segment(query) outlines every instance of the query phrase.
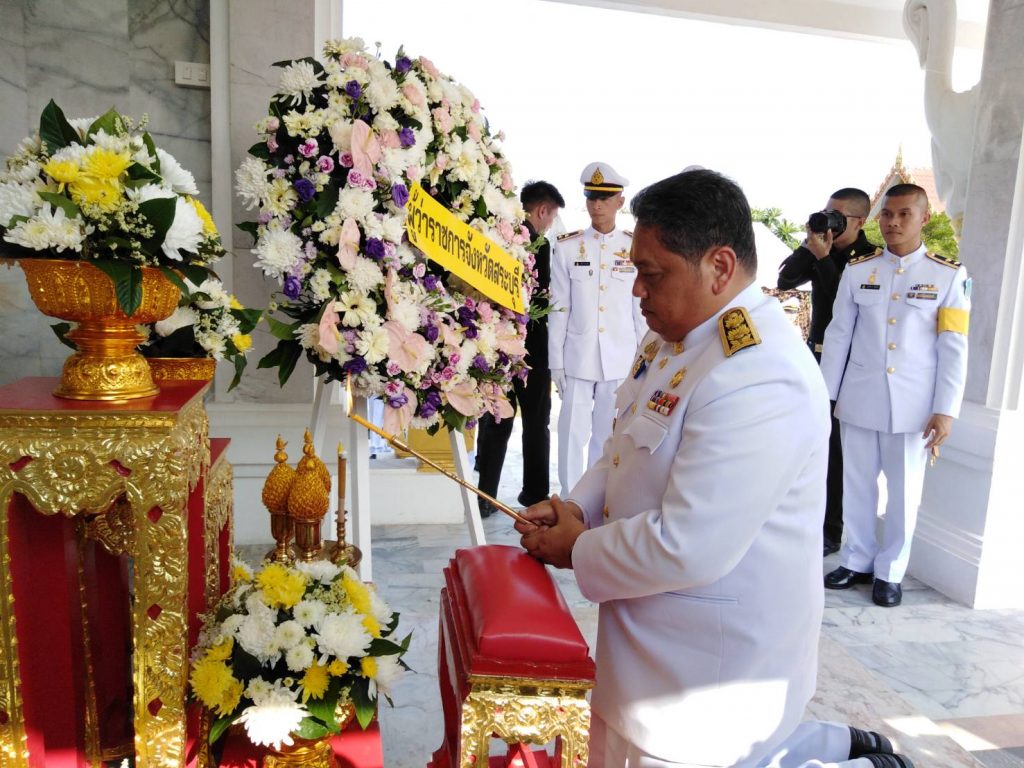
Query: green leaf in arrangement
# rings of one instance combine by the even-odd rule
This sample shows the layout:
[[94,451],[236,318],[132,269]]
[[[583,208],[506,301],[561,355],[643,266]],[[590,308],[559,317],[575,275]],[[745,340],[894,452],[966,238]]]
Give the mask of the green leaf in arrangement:
[[89,127],[86,133],[87,137],[91,137],[102,129],[106,134],[113,136],[116,132],[116,123],[120,116],[112,107],[105,113],[96,119]]
[[48,153],[52,155],[56,151],[73,143],[80,143],[81,141],[77,132],[68,121],[63,112],[51,99],[41,113],[39,133],[41,141],[46,145]]
[[77,350],[77,345],[67,337],[67,333],[71,330],[71,324],[66,322],[61,322],[50,326],[59,341],[66,346],[74,350]]
[[216,719],[211,725],[209,733],[209,743],[212,744],[219,740],[223,734],[227,731],[233,720],[232,716],[224,716]]
[[258,364],[259,369],[266,368],[279,367],[279,384],[283,387],[288,380],[302,354],[302,346],[295,340],[280,340],[274,350],[261,358]]
[[161,171],[160,161],[156,151],[156,146],[148,131],[143,133],[143,141],[151,158],[153,158],[153,170],[159,174]]
[[266,142],[257,142],[250,147],[248,151],[249,154],[259,159],[266,160],[270,160],[270,152]]
[[237,228],[253,237],[254,241],[257,237],[259,224],[253,220],[236,224]]
[[312,717],[306,717],[300,722],[299,726],[293,733],[299,737],[305,739],[313,740],[320,739],[326,736],[330,733],[329,729],[322,723],[318,720]]
[[147,183],[147,182],[160,181],[161,177],[157,173],[143,165],[136,162],[129,166],[127,170],[128,177],[133,181]]
[[67,218],[71,219],[80,216],[80,209],[71,199],[59,193],[40,191],[37,193],[40,198],[63,210]]
[[279,321],[268,315],[266,321],[270,329],[272,335],[276,338],[284,340],[290,340],[294,339],[295,332],[300,323],[296,323],[291,325]]
[[155,198],[139,204],[139,211],[154,229],[154,235],[152,239],[158,244],[162,244],[173,222],[175,216],[176,198]]
[[247,360],[245,355],[240,354],[235,357],[233,362],[235,371],[234,375],[228,389],[229,392],[239,385],[239,383],[247,364]]
[[189,290],[178,272],[174,269],[167,266],[160,266],[159,269],[169,281],[176,285],[179,289],[183,298],[187,297],[189,293]]
[[316,216],[323,220],[333,212],[337,204],[339,193],[339,188],[335,185],[331,184],[317,194],[316,203]]
[[142,268],[138,265],[109,260],[96,260],[91,262],[109,276],[114,285],[118,303],[124,314],[130,317],[138,309],[142,299]]
[[355,709],[357,720],[364,731],[368,726],[376,712],[376,702],[370,698],[368,688],[368,681],[364,678],[358,678],[353,685],[350,692]]
[[196,286],[201,285],[208,277],[216,277],[216,274],[208,267],[196,264],[183,264],[175,267],[175,268],[182,272],[186,278]]

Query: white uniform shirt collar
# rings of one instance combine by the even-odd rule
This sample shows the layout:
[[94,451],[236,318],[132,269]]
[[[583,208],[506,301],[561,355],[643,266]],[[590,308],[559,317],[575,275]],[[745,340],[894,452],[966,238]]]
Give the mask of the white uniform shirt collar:
[[743,307],[749,309],[762,302],[765,298],[763,292],[755,282],[741,291],[725,306],[721,310],[692,330],[684,337],[683,342],[684,349],[694,348],[705,343],[718,333],[717,326],[719,317],[725,312],[735,307]]
[[618,234],[619,230],[616,228],[607,233],[603,233],[599,232],[592,226],[587,228],[588,229],[586,234],[595,236],[600,239],[608,238]]
[[900,267],[906,268],[920,261],[924,258],[927,251],[926,247],[923,243],[920,247],[914,251],[902,257],[896,255],[890,252],[887,246],[884,250],[883,255],[887,263]]

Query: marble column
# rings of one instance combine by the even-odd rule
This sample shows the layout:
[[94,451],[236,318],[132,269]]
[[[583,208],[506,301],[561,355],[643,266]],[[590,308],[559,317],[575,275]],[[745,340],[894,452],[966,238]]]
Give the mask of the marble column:
[[964,410],[937,466],[928,475],[911,562],[911,573],[951,596],[972,606],[990,608],[1024,605],[1024,571],[1019,567],[1020,545],[1024,538],[1024,516],[1020,515],[1024,484],[1019,458],[1024,447],[1024,417],[1019,407],[1023,357],[1024,276],[1021,270],[1024,245],[1024,63],[1019,42],[1024,38],[1024,6],[1017,0],[991,0],[960,255],[974,280],[969,370]]

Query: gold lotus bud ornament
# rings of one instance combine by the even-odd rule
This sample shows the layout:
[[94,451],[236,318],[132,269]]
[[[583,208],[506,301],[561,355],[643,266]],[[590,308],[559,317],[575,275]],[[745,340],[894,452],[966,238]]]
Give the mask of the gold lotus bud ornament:
[[271,515],[271,532],[276,544],[275,549],[267,557],[274,562],[290,562],[292,558],[289,548],[289,543],[293,534],[292,520],[289,516],[287,507],[289,495],[296,476],[296,471],[287,464],[287,455],[284,450],[286,443],[279,434],[276,444],[277,451],[274,456],[276,464],[266,478],[262,493],[262,500]]
[[321,552],[321,523],[328,510],[331,479],[324,463],[316,456],[309,431],[307,429],[303,451],[304,455],[300,462],[287,498],[287,512],[293,523],[297,546],[301,559],[305,561],[314,560]]

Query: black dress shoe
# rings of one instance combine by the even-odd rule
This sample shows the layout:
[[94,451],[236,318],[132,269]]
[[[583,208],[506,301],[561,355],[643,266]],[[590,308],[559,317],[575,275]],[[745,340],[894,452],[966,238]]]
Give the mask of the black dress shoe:
[[849,726],[851,741],[849,759],[853,759],[870,754],[893,754],[894,750],[891,741],[885,736],[877,732],[859,729]]
[[543,496],[545,497],[534,498],[527,496],[525,493],[521,492],[517,497],[518,502],[524,507],[528,507],[545,500],[550,497]]
[[497,508],[489,502],[481,499],[479,503],[479,512],[481,518],[487,518],[494,514],[497,510]]
[[823,541],[823,557],[826,557],[836,552],[840,549],[840,544],[834,540],[826,536]]
[[872,598],[874,603],[882,607],[894,607],[900,605],[902,598],[902,592],[900,583],[894,583],[879,579],[876,579],[874,584]]
[[825,576],[824,583],[825,588],[837,590],[848,589],[860,583],[870,583],[873,579],[873,574],[853,571],[842,566],[840,566]]
[[870,763],[876,768],[914,768],[913,762],[906,756],[895,754],[869,754],[861,756],[872,762]]

